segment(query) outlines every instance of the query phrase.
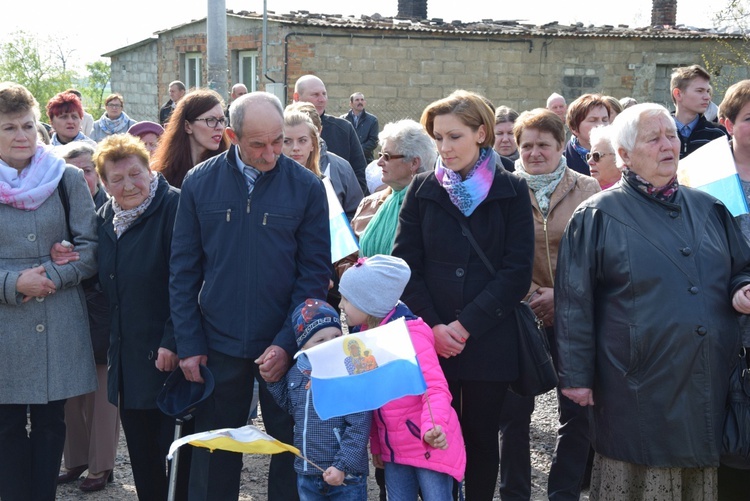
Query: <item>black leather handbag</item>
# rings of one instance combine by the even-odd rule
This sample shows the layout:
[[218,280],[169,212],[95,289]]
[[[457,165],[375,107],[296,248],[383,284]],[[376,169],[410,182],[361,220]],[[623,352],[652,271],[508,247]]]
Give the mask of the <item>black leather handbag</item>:
[[[558,383],[558,377],[551,357],[549,345],[542,323],[536,316],[527,302],[522,301],[515,309],[515,313],[519,334],[518,355],[519,375],[518,379],[510,384],[510,389],[515,393],[522,396],[535,396],[540,395],[556,387]],[[463,235],[467,237],[470,243],[491,274],[495,274],[496,270],[474,238],[465,221],[459,220]]]
[[724,425],[721,463],[727,466],[738,469],[750,469],[750,370],[747,359],[747,348],[741,348],[739,356],[739,360],[730,376],[729,394],[727,404],[727,412]]
[[536,316],[527,302],[522,302],[516,307],[515,312],[519,333],[518,357],[519,371],[519,378],[510,384],[510,389],[515,393],[522,396],[537,396],[549,391],[558,385],[558,377],[551,356],[548,340],[541,321]]

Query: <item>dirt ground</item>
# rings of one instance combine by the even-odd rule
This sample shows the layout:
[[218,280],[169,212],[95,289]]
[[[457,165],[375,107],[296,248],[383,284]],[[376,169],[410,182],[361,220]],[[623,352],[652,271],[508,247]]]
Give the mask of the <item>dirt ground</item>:
[[[531,438],[532,470],[532,500],[546,499],[546,482],[554,448],[557,422],[556,399],[553,391],[537,398],[535,411],[532,417]],[[85,493],[79,490],[80,481],[59,486],[57,499],[65,501],[79,500],[94,501],[136,501],[137,499],[123,434],[121,433],[120,445],[117,456],[114,474],[115,480],[103,490],[95,493]],[[267,475],[270,456],[245,454],[243,460],[243,467],[239,499],[243,501],[260,501],[266,499]],[[372,470],[368,482],[368,499],[378,500],[378,490]],[[262,428],[262,414],[255,424]],[[581,499],[586,500],[587,496],[583,495]],[[495,499],[499,500],[497,493]]]

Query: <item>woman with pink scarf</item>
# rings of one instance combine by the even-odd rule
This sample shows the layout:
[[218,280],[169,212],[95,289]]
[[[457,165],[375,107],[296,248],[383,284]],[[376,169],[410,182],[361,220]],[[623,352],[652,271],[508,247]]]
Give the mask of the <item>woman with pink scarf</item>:
[[[26,88],[15,83],[3,82],[0,86],[0,234],[0,407],[0,496],[4,501],[27,500],[54,500],[58,472],[65,438],[64,405],[67,398],[96,390],[96,372],[89,334],[84,294],[80,282],[96,273],[96,218],[93,201],[81,171],[51,154],[51,148],[37,143],[38,103]],[[50,258],[51,249],[69,243],[74,245],[78,260],[64,264],[54,264]],[[30,432],[27,432],[27,411],[30,418]]]

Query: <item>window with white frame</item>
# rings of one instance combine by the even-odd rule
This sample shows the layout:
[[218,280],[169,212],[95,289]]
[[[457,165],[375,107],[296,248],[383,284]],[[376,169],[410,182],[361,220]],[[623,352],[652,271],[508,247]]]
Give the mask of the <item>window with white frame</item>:
[[247,51],[239,51],[237,55],[238,69],[238,79],[237,83],[243,83],[247,88],[249,92],[257,91],[257,77],[256,73],[257,69],[258,51]]
[[196,88],[201,87],[202,71],[202,54],[197,52],[195,53],[185,53],[184,82],[187,89]]

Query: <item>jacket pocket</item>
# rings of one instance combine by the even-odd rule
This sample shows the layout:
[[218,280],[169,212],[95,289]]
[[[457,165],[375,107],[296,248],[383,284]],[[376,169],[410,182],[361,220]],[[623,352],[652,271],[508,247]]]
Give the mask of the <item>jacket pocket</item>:
[[264,212],[261,224],[267,227],[297,227],[302,218],[295,215],[278,213]]
[[639,335],[637,326],[631,324],[629,327],[629,359],[626,371],[626,375],[631,376],[639,369],[641,363],[642,353],[641,340]]
[[421,431],[419,427],[414,423],[410,420],[406,420],[406,424],[407,428],[412,435],[421,441],[422,440]]
[[239,216],[239,207],[236,203],[225,201],[227,202],[214,202],[199,204],[196,208],[196,213],[199,221],[203,222],[216,223],[222,221],[230,223]]

